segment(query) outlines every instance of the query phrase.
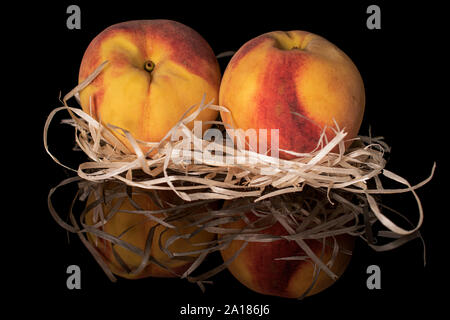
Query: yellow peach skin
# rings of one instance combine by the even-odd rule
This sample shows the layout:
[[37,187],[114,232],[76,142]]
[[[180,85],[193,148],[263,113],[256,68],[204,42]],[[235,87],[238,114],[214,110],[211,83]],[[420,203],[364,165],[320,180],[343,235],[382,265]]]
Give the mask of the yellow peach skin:
[[[119,245],[114,245],[114,249],[119,258],[127,267],[120,263],[114,254],[111,242],[88,232],[88,239],[100,254],[113,273],[119,276],[130,279],[136,279],[148,277],[174,277],[181,274],[188,269],[192,262],[170,257],[160,248],[159,243],[160,236],[163,248],[168,239],[175,235],[189,235],[197,229],[193,226],[187,226],[192,222],[189,217],[169,222],[177,228],[171,228],[166,231],[166,227],[158,224],[144,215],[126,212],[138,210],[126,197],[118,211],[102,226],[97,225],[98,229],[119,238],[137,248],[144,251],[148,235],[151,229],[156,226],[152,239],[150,255],[173,272],[167,270],[154,263],[149,263],[140,273],[134,274],[129,273],[140,265],[142,257],[136,253]],[[214,240],[216,235],[202,230],[189,239],[178,239],[167,248],[174,253],[181,253],[204,249],[206,245],[194,245]],[[156,210],[160,209],[149,196],[138,189],[134,189],[132,199],[142,210]],[[173,192],[158,192],[159,197],[174,204],[180,204],[179,199]],[[107,204],[97,204],[102,206],[104,215],[106,218],[119,200],[115,199]],[[94,219],[94,208],[86,213],[86,225],[93,225],[99,221]],[[189,212],[199,212],[208,210],[205,205],[185,210]],[[91,194],[87,202],[87,206],[94,202],[95,197]],[[157,214],[156,217],[163,219],[163,214]]]
[[[224,73],[220,89],[219,103],[231,110],[231,114],[221,111],[222,120],[226,123],[240,129],[279,129],[279,148],[302,153],[312,151],[316,146],[324,127],[335,127],[334,121],[348,133],[346,140],[354,138],[358,133],[362,121],[365,104],[365,94],[363,82],[359,72],[349,57],[337,47],[322,37],[305,31],[274,31],[256,37],[244,44],[231,59]],[[328,139],[335,136],[330,128],[327,132]],[[292,158],[286,154],[280,152],[280,157]],[[270,135],[267,142],[270,147]],[[346,147],[351,143],[347,140]]]
[[[108,61],[107,65],[95,80],[79,93],[83,110],[106,125],[111,124],[130,131],[136,139],[148,142],[159,142],[180,119],[189,107],[200,103],[205,94],[207,103],[213,99],[217,104],[220,82],[220,69],[216,58],[208,43],[194,30],[180,23],[169,20],[136,20],[116,24],[109,27],[96,36],[89,45],[83,57],[79,73],[79,82],[83,82],[103,61]],[[212,110],[206,110],[200,114],[198,120],[215,120],[218,114]],[[132,150],[126,139],[119,136],[128,148]]]
[[[275,260],[279,258],[284,258],[294,256],[307,256],[295,241],[280,240],[272,242],[249,242],[228,267],[229,270],[237,280],[250,289],[261,294],[290,298],[298,298],[304,295],[309,296],[316,294],[331,286],[335,282],[324,271],[320,272],[311,290],[306,293],[312,283],[315,276],[314,263],[309,260]],[[353,251],[354,237],[347,235],[336,236],[340,250],[331,269],[338,277],[342,275],[351,260],[351,255],[342,253],[342,249]],[[322,240],[304,240],[314,252],[326,265],[331,258],[333,251],[333,242],[331,238],[327,238],[324,245]],[[229,246],[220,252],[225,262],[229,259],[243,246],[243,240],[233,240]],[[259,233],[268,234],[275,236],[288,234],[279,222]],[[247,225],[243,220],[227,224],[226,228],[241,229]],[[247,212],[247,218],[252,222],[257,219],[253,214]]]

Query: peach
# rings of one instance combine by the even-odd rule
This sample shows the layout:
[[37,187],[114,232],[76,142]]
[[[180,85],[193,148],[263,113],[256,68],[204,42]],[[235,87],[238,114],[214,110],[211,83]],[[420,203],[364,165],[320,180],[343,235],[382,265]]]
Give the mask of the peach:
[[[218,62],[209,44],[195,31],[186,25],[170,20],[138,20],[119,23],[108,27],[94,38],[84,53],[79,72],[79,82],[83,81],[102,63],[107,60],[107,65],[91,84],[80,92],[82,109],[104,124],[110,124],[128,130],[138,140],[149,142],[159,142],[180,119],[189,107],[200,103],[205,94],[206,102],[213,100],[217,103],[220,83],[220,70]],[[201,113],[197,120],[215,120],[218,112],[208,109]],[[117,135],[129,149],[134,150],[122,135]]]
[[[309,290],[315,276],[315,266],[312,260],[276,260],[282,258],[298,256],[307,256],[296,242],[283,239],[271,242],[249,242],[227,268],[237,280],[250,289],[261,294],[289,298],[298,298],[304,295],[309,296],[316,294],[331,286],[336,281],[322,270],[319,273],[313,287]],[[335,236],[340,249],[330,270],[339,277],[343,274],[351,259],[350,255],[342,249],[353,251],[354,237],[346,235]],[[333,242],[331,238],[317,240],[304,240],[312,250],[326,265],[329,261],[333,252]],[[229,246],[220,251],[225,262],[234,256],[243,244],[243,240],[232,240]],[[259,233],[276,236],[289,234],[280,223],[276,223]],[[227,224],[226,228],[241,229],[247,226],[243,219]],[[250,222],[256,221],[256,216],[252,213],[245,213]]]
[[[357,68],[348,56],[336,46],[322,37],[305,31],[276,31],[263,34],[245,43],[235,54],[230,61],[223,75],[219,96],[219,103],[229,109],[231,113],[221,112],[222,119],[228,125],[233,125],[235,129],[256,129],[279,129],[279,148],[302,153],[314,151],[325,125],[328,138],[335,137],[331,127],[335,128],[335,120],[339,127],[347,132],[346,147],[351,143],[350,139],[357,135],[362,121],[365,104],[365,92],[362,78]],[[293,158],[281,151],[280,156],[284,158]],[[266,141],[269,150],[271,142],[270,134]]]
[[[189,268],[197,254],[188,255],[193,259],[188,261],[185,257],[171,257],[159,247],[159,240],[164,248],[169,238],[176,235],[182,235],[186,236],[197,230],[196,226],[191,226],[192,218],[189,214],[194,212],[199,213],[208,210],[206,205],[196,206],[185,210],[186,217],[167,222],[177,227],[166,230],[166,227],[141,214],[125,212],[138,210],[125,194],[124,199],[119,208],[112,218],[102,225],[97,225],[98,229],[116,237],[139,249],[144,251],[148,235],[151,228],[155,227],[152,239],[150,256],[172,271],[170,271],[150,261],[140,273],[134,274],[129,272],[135,269],[141,264],[142,258],[139,254],[119,245],[114,245],[109,241],[97,236],[93,233],[88,233],[88,240],[100,254],[113,273],[119,276],[130,279],[137,279],[147,277],[172,277],[179,276]],[[173,253],[184,253],[207,248],[205,243],[215,239],[217,235],[204,231],[200,231],[188,239],[180,238],[171,243],[167,248]],[[161,209],[148,194],[149,190],[145,192],[134,187],[132,199],[142,210],[157,210]],[[159,198],[173,204],[180,204],[180,200],[173,192],[158,192]],[[114,198],[111,202],[98,204],[102,206],[104,217],[107,217],[119,200]],[[99,221],[98,217],[94,222],[94,208],[86,213],[86,224],[91,226]],[[94,202],[95,197],[92,192],[87,202],[87,206]],[[155,214],[157,218],[164,219],[163,214]],[[112,191],[113,186],[106,187]]]

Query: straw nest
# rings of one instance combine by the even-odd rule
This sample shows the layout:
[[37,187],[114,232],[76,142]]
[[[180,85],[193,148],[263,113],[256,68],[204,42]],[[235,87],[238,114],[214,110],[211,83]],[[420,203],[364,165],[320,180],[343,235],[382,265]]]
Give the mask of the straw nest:
[[[337,278],[330,268],[334,261],[324,262],[311,251],[305,239],[329,239],[341,234],[348,234],[360,237],[372,248],[379,251],[393,249],[419,236],[424,214],[420,199],[415,190],[429,182],[434,173],[435,164],[428,178],[415,185],[386,168],[385,152],[390,150],[382,138],[359,136],[348,149],[344,149],[345,131],[335,127],[335,137],[329,141],[324,133],[318,142],[316,150],[307,154],[298,154],[288,151],[295,159],[283,160],[219,142],[206,140],[187,127],[201,111],[208,108],[228,112],[225,107],[202,101],[196,106],[192,106],[160,142],[137,141],[127,130],[97,121],[78,107],[69,107],[68,102],[72,97],[79,102],[78,93],[101,72],[105,62],[97,70],[65,96],[62,101],[63,105],[50,113],[44,127],[44,146],[50,156],[60,165],[76,172],[76,176],[65,180],[49,192],[48,201],[51,214],[63,228],[78,235],[112,281],[115,277],[101,256],[86,238],[88,233],[134,252],[142,258],[141,264],[129,273],[138,274],[148,263],[155,263],[164,268],[170,269],[150,256],[151,239],[143,250],[132,246],[120,239],[100,230],[116,212],[97,214],[93,226],[86,223],[86,212],[96,207],[101,211],[102,204],[115,199],[130,199],[133,192],[151,192],[157,190],[170,190],[183,200],[183,204],[169,204],[153,212],[137,207],[132,213],[145,215],[167,229],[175,228],[173,223],[187,207],[198,206],[215,201],[226,201],[227,205],[217,210],[210,209],[193,213],[189,223],[197,228],[195,233],[204,230],[221,235],[218,239],[208,243],[192,258],[193,252],[173,253],[167,248],[178,238],[173,236],[165,244],[158,242],[161,250],[174,259],[192,259],[192,264],[185,273],[176,275],[202,286],[213,275],[225,268],[232,260],[226,261],[211,270],[198,275],[194,272],[210,253],[224,249],[232,240],[257,241],[274,241],[283,238],[297,243],[305,253],[305,257],[286,257],[282,259],[308,259],[332,278]],[[69,168],[53,156],[47,142],[49,125],[57,112],[67,111],[71,117],[63,122],[75,127],[75,141],[77,146],[89,158],[76,169]],[[417,223],[411,223],[409,218],[383,205],[380,195],[411,193],[416,201],[418,213]],[[78,183],[79,189],[70,210],[70,221],[64,221],[52,205],[52,197],[58,188],[73,182]],[[242,230],[235,230],[222,227],[226,223],[246,218],[245,212],[254,212],[259,221]],[[83,201],[91,194],[95,194],[96,201],[77,215],[72,209],[76,201]],[[279,222],[287,231],[285,237],[258,233],[274,224]],[[392,189],[383,188],[384,179],[395,181],[400,187]],[[105,192],[103,186],[113,180],[118,186],[113,192]],[[210,123],[225,134],[224,124],[218,120]],[[401,225],[393,222],[393,216],[400,217],[405,223]],[[126,147],[121,141],[120,136],[126,138],[133,150]],[[376,238],[390,239],[386,244],[376,244]],[[382,226],[376,233],[372,231],[375,224]],[[339,250],[335,240],[335,253]]]

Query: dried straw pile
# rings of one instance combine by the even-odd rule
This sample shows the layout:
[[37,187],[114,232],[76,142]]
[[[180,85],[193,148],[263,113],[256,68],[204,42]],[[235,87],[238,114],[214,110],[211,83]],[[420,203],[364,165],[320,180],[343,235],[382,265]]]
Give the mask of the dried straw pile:
[[[56,189],[71,182],[78,182],[80,187],[76,200],[85,199],[90,193],[95,192],[98,206],[112,198],[130,198],[130,188],[144,192],[155,190],[171,190],[186,203],[182,205],[172,205],[170,210],[162,209],[157,212],[136,209],[134,213],[146,215],[150,219],[156,219],[154,214],[164,212],[166,218],[157,221],[167,228],[173,228],[171,221],[188,206],[199,205],[209,201],[231,200],[222,210],[211,210],[195,216],[194,224],[200,229],[219,234],[219,239],[208,243],[208,248],[200,250],[192,266],[181,276],[200,285],[214,274],[225,268],[231,261],[226,261],[215,269],[198,276],[191,275],[205,259],[209,253],[220,250],[236,239],[251,241],[277,241],[281,236],[260,235],[258,231],[280,222],[289,234],[283,238],[297,242],[306,254],[306,257],[288,257],[284,259],[309,259],[332,278],[336,277],[329,267],[332,262],[325,264],[307,246],[305,239],[323,239],[346,233],[360,237],[376,250],[389,250],[421,235],[419,231],[423,221],[423,210],[416,189],[424,185],[432,178],[435,166],[428,178],[413,186],[403,178],[386,169],[384,153],[390,149],[380,138],[360,137],[344,152],[345,131],[335,128],[336,136],[329,142],[323,134],[315,151],[307,154],[294,154],[296,158],[292,160],[282,160],[240,148],[206,140],[187,127],[203,109],[210,108],[227,112],[226,108],[203,101],[197,106],[192,107],[162,141],[150,143],[138,141],[126,130],[98,122],[79,108],[69,107],[68,100],[74,97],[100,73],[105,64],[102,64],[93,74],[64,97],[63,106],[53,110],[46,121],[44,132],[44,145],[50,156],[59,164],[68,168],[51,154],[47,141],[48,128],[56,113],[63,110],[68,111],[71,118],[65,122],[74,126],[76,145],[90,158],[76,169],[77,177],[66,180],[49,192],[49,208],[56,221],[67,230],[78,234],[108,275],[113,280],[114,276],[85,237],[84,233],[92,233],[101,238],[134,251],[142,257],[142,264],[136,269],[129,272],[138,272],[149,263],[158,263],[149,254],[149,250],[140,250],[132,247],[120,239],[101,232],[99,226],[109,221],[105,216],[97,215],[97,228],[87,225],[85,219],[86,210],[80,214],[78,220],[71,210],[71,224],[62,220],[53,207],[51,198]],[[400,214],[385,207],[377,197],[384,194],[394,194],[411,192],[417,203],[419,217],[414,225],[404,218],[411,227],[407,229],[394,223],[388,214]],[[225,223],[245,218],[245,211],[252,211],[260,218],[253,229],[233,230],[221,227]],[[116,181],[122,188],[113,195],[102,194],[99,190],[106,181]],[[402,186],[395,189],[384,189],[382,179],[392,180]],[[387,244],[376,246],[374,236],[394,239]],[[133,148],[131,153],[118,137],[125,136]],[[385,230],[372,234],[372,227],[378,221]],[[175,255],[168,250],[169,244],[163,245],[159,243],[162,249],[175,258],[180,258],[183,254]],[[211,123],[216,128],[225,131],[221,121]],[[184,254],[186,259],[193,252],[189,252]]]

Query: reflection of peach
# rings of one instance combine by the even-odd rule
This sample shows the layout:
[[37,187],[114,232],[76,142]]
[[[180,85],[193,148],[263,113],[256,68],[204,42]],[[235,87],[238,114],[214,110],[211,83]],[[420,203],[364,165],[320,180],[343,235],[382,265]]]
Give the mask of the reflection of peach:
[[[272,242],[249,242],[246,246],[233,261],[228,268],[236,279],[253,291],[263,294],[291,298],[297,298],[303,295],[310,286],[314,278],[314,263],[310,260],[274,260],[278,258],[297,256],[307,256],[295,241],[280,240]],[[326,264],[330,260],[333,250],[333,242],[331,238],[327,238],[324,246],[322,240],[304,240],[314,253]],[[320,272],[314,286],[306,295],[309,296],[318,293],[332,285],[335,281],[323,271]],[[331,269],[337,276],[342,275],[349,263],[351,258],[348,254],[339,252]],[[229,259],[243,246],[243,240],[233,240],[229,247],[221,251],[224,261]],[[336,236],[340,249],[353,250],[354,238],[347,235]],[[279,222],[261,232],[261,234],[280,235],[287,235],[286,231]],[[227,224],[226,228],[241,229],[247,225],[242,219],[233,223]],[[251,222],[256,220],[256,216],[248,212],[247,216]]]
[[[236,53],[230,61],[224,73],[220,89],[219,103],[231,110],[231,114],[224,112],[220,112],[224,122],[244,130],[251,129],[279,129],[279,148],[299,152],[310,152],[315,148],[324,127],[335,127],[334,121],[348,133],[346,139],[354,138],[358,133],[362,121],[365,102],[365,95],[363,81],[357,69],[349,57],[332,43],[317,35],[302,31],[281,32],[277,31],[261,35],[245,43]],[[335,137],[331,129],[326,132],[329,138]],[[284,157],[289,157],[280,153]]]
[[[200,103],[205,94],[207,103],[214,98],[217,104],[220,81],[220,69],[216,58],[208,43],[194,30],[178,22],[167,20],[142,20],[124,22],[110,26],[95,37],[88,47],[82,60],[79,75],[80,82],[87,78],[102,62],[108,60],[108,64],[94,81],[80,92],[81,105],[84,111],[106,124],[111,124],[130,131],[136,139],[158,143],[180,119],[189,107]],[[215,120],[217,112],[209,109],[201,113],[197,120]],[[125,139],[118,137],[130,148]]]
[[[158,223],[141,214],[123,212],[127,210],[136,210],[127,197],[114,216],[99,229],[124,241],[143,251],[146,243],[149,231]],[[175,235],[188,235],[195,231],[197,227],[186,226],[192,222],[189,216],[169,223],[175,225],[176,229],[171,228],[166,231],[166,227],[161,225],[156,227],[152,238],[151,249],[151,256],[168,268],[180,275],[191,265],[191,261],[182,260],[169,257],[159,246],[160,235],[163,248],[168,239]],[[103,257],[113,273],[126,278],[135,279],[147,277],[175,277],[174,273],[168,271],[153,263],[149,263],[142,272],[135,275],[129,274],[129,270],[125,269],[114,254],[111,242],[103,239],[92,234],[88,233],[88,239]],[[174,253],[180,253],[203,249],[206,245],[193,245],[214,240],[215,234],[202,231],[187,239],[178,239],[167,248]],[[127,267],[132,270],[138,267],[142,260],[141,256],[119,245],[113,245],[116,253]],[[156,210],[160,209],[147,194],[137,193],[131,197],[143,210]],[[179,199],[173,192],[159,192],[159,197],[174,203],[179,203]],[[119,199],[114,199],[111,203],[102,204],[105,218]],[[189,212],[199,212],[208,210],[204,205],[185,210]],[[93,224],[93,209],[87,213],[86,221],[89,226]],[[88,205],[94,201],[92,194],[88,201]],[[161,213],[155,217],[163,218]]]

